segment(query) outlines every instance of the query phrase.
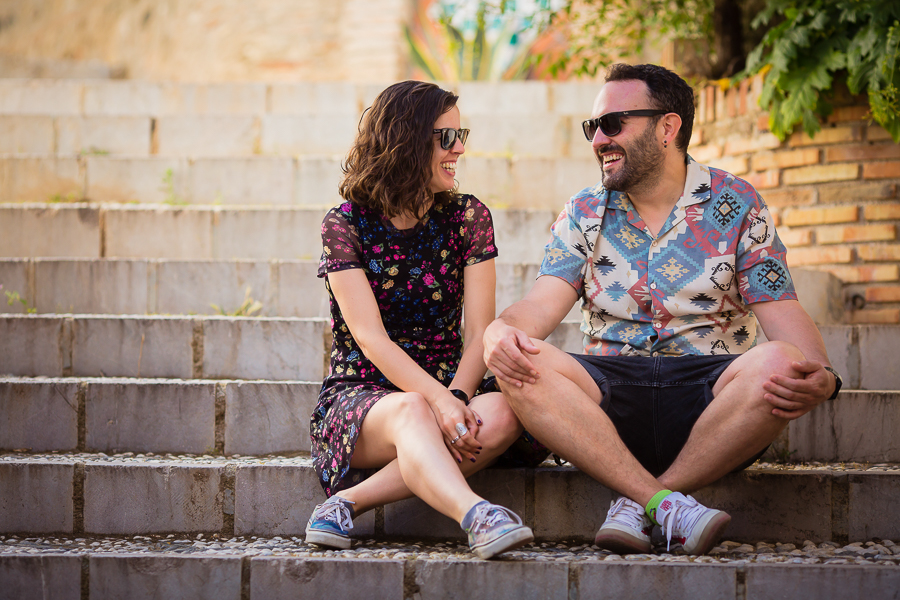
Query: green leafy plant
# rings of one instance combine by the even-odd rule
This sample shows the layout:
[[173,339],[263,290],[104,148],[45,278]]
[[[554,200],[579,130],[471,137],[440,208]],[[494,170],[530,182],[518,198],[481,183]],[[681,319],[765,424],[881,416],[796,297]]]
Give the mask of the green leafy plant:
[[405,27],[404,32],[413,65],[425,76],[434,80],[456,81],[463,80],[498,80],[525,79],[534,73],[536,49],[540,48],[553,6],[559,4],[558,0],[534,0],[518,3],[513,0],[423,0],[418,2],[412,25]]
[[549,13],[550,23],[569,32],[570,41],[561,54],[557,56],[551,68],[556,73],[569,71],[577,75],[596,75],[598,70],[626,58],[638,56],[645,50],[648,43],[664,37],[699,39],[711,46],[714,41],[714,29],[712,23],[714,0],[570,0],[562,7]]
[[169,168],[164,173],[162,179],[162,183],[160,190],[164,193],[165,197],[163,201],[164,204],[175,205],[184,205],[188,204],[186,200],[182,199],[175,191],[174,178],[174,174],[173,169]]
[[[28,314],[33,314],[37,312],[37,308],[28,306],[28,301],[24,298],[22,298],[18,291],[8,291],[4,290],[4,293],[7,299],[7,305],[12,306],[19,302],[23,306]],[[0,289],[2,289],[3,285],[0,285]]]
[[867,93],[872,117],[889,132],[895,142],[900,142],[900,59],[900,3],[881,0],[768,0],[766,8],[754,21],[761,24],[782,20],[767,32],[762,42],[749,56],[745,74],[766,73],[759,105],[769,110],[770,130],[782,140],[799,124],[810,137],[821,128],[820,120],[833,111],[835,82],[845,82],[851,94]]
[[228,311],[217,305],[211,303],[210,306],[215,310],[217,314],[224,316],[241,317],[253,316],[262,310],[263,304],[259,301],[253,299],[251,295],[252,289],[248,286],[245,291],[245,298],[241,305],[235,309]]

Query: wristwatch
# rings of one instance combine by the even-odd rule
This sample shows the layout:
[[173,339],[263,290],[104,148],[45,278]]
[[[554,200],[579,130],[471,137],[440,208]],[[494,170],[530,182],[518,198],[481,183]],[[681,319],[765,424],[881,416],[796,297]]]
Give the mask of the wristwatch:
[[825,366],[824,369],[832,373],[835,379],[835,390],[828,400],[832,400],[836,399],[842,387],[842,379],[838,372],[831,367]]

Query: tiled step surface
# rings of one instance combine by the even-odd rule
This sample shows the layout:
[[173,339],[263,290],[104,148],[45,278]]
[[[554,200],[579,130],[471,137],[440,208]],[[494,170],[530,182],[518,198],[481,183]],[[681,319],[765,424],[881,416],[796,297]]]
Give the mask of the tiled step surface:
[[[93,147],[113,153],[123,143],[147,153],[187,155],[198,149],[214,155],[226,147],[234,154],[328,152],[345,153],[355,135],[361,113],[388,84],[356,84],[340,82],[281,84],[229,84],[207,85],[137,81],[64,81],[7,79],[0,82],[0,126],[10,129],[0,152],[80,150]],[[587,117],[598,89],[596,83],[561,82],[548,85],[542,82],[464,82],[446,85],[459,94],[463,125],[473,130],[469,145],[483,152],[541,155],[566,154],[572,146],[586,148],[579,124]],[[76,136],[83,131],[93,131],[91,139]]]
[[326,319],[222,317],[104,316],[82,315],[63,316],[25,315],[0,315],[0,375],[125,377],[300,380],[313,381],[324,379],[327,354],[330,350],[330,330]]
[[[59,377],[63,376],[181,378],[300,380],[316,381],[323,379],[330,349],[330,327],[326,318],[190,316],[18,315],[0,315],[0,375]],[[893,366],[897,335],[900,331],[898,325],[822,325],[821,329],[832,364],[843,376],[846,389],[900,390],[900,373]],[[582,335],[579,321],[563,321],[547,341],[568,352],[582,352]]]
[[[350,141],[345,146],[316,152],[286,151],[276,155],[236,156],[207,156],[203,157],[111,155],[99,154],[9,155],[0,150],[0,202],[69,202],[87,200],[94,202],[190,205],[237,205],[314,207],[329,206],[339,203],[338,185],[342,177],[341,161],[350,147]],[[600,179],[600,170],[586,143],[583,151],[571,157],[479,156],[473,152],[460,158],[457,174],[461,192],[471,193],[490,205],[502,205],[520,208],[545,208],[558,211],[569,197],[581,189],[596,184]]]
[[94,600],[118,598],[141,600],[284,600],[296,598],[386,599],[391,600],[463,598],[477,590],[477,597],[504,600],[576,600],[616,598],[695,598],[699,600],[760,600],[778,598],[815,598],[823,600],[857,598],[872,600],[893,599],[900,584],[900,569],[892,566],[777,564],[725,564],[637,562],[617,558],[559,561],[545,558],[540,552],[517,552],[515,558],[486,561],[436,559],[425,555],[394,559],[350,558],[190,556],[165,554],[145,555],[86,555],[0,556],[0,577],[6,582],[0,597],[21,600]]
[[[262,308],[252,316],[285,317],[329,317],[328,299],[323,280],[317,278],[318,260],[255,260],[185,261],[162,259],[0,259],[0,283],[5,291],[18,294],[26,302],[0,302],[0,313],[27,313],[30,309],[37,313],[110,314],[160,314],[181,315],[235,313],[249,298],[261,302]],[[537,275],[538,265],[498,263],[496,297],[498,312],[525,295]],[[571,318],[579,318],[580,310],[574,306]],[[823,277],[828,274],[802,272]]]
[[[0,283],[5,291],[18,294],[24,302],[0,302],[0,313],[151,314],[233,314],[249,298],[261,302],[261,308],[253,316],[286,317],[329,317],[328,299],[323,281],[317,278],[318,260],[239,260],[104,259],[8,258],[0,260]],[[817,324],[840,323],[843,316],[843,300],[840,281],[830,273],[795,268],[791,274],[801,303]],[[496,302],[498,314],[509,305],[523,297],[531,287],[538,273],[539,265],[497,262]],[[580,307],[576,302],[568,318],[574,320],[581,318]]]
[[[321,254],[321,224],[326,208],[252,208],[150,206],[134,205],[52,204],[0,204],[0,258],[65,257],[207,260],[254,259],[317,259]],[[552,210],[498,210],[493,212],[497,244],[501,252],[497,262],[540,264],[544,244],[549,237],[549,228],[557,215]]]
[[[245,458],[75,455],[0,455],[0,533],[129,535],[161,533],[284,536],[302,535],[310,512],[324,497],[308,458]],[[727,538],[749,543],[775,539],[791,543],[899,538],[900,530],[893,507],[900,492],[900,466],[867,467],[846,464],[782,470],[761,466],[728,476],[695,494],[700,502],[725,510],[733,517]],[[488,469],[470,478],[472,488],[479,494],[520,514],[539,540],[593,540],[614,494],[573,467],[543,467],[536,469]],[[380,508],[357,518],[352,534],[359,537],[434,539],[462,539],[458,524],[432,510],[418,499],[409,499]]]
[[[0,378],[0,451],[59,452],[136,452],[238,455],[309,452],[309,419],[321,386],[319,382],[240,381],[43,378]],[[802,418],[792,421],[783,436],[775,443],[770,456],[799,461],[900,462],[900,444],[895,433],[900,429],[900,392],[848,390]]]
[[98,550],[77,555],[51,554],[0,554],[0,577],[5,583],[0,598],[73,600],[119,598],[139,600],[197,599],[202,600],[278,600],[292,598],[400,599],[462,598],[476,590],[478,598],[554,600],[571,600],[605,598],[687,598],[729,600],[785,598],[812,598],[831,599],[864,598],[875,600],[893,598],[900,583],[900,571],[891,560],[878,564],[838,564],[839,558],[824,564],[803,564],[804,558],[789,562],[737,560],[723,557],[654,559],[647,555],[628,557],[597,554],[590,550],[548,551],[538,547],[514,551],[492,561],[471,560],[444,545],[380,550],[385,545],[373,544],[368,554],[310,552],[301,542],[284,544],[280,539],[264,545],[279,548],[273,556],[260,555],[258,550],[244,555],[215,554],[189,555],[177,551],[146,553],[109,553]]

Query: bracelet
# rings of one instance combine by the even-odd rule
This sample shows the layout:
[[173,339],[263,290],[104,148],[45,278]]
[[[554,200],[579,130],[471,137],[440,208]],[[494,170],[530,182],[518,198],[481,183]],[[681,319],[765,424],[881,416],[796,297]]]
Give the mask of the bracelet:
[[467,393],[460,389],[449,389],[449,391],[453,396],[462,401],[465,405],[469,406],[469,397]]

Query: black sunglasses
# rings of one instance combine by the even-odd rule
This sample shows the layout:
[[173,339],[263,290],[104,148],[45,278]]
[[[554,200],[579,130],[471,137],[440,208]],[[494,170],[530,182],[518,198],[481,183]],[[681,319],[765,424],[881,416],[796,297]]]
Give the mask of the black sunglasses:
[[463,129],[443,128],[441,129],[434,129],[432,133],[441,135],[440,145],[443,150],[449,150],[455,143],[457,139],[464,145],[465,145],[470,129]]
[[640,116],[653,116],[666,114],[670,111],[647,109],[615,112],[608,113],[596,118],[590,119],[583,121],[582,126],[585,137],[588,141],[592,141],[596,133],[598,128],[608,137],[612,137],[620,133],[622,128],[621,123],[621,117]]

